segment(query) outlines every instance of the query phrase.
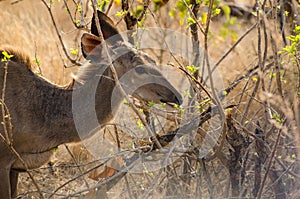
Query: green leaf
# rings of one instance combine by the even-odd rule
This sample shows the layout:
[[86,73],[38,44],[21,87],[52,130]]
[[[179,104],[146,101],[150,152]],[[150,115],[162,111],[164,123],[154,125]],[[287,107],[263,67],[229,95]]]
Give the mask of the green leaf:
[[144,6],[140,5],[138,5],[134,11],[133,9],[133,15],[137,18],[139,18],[144,8]]
[[128,12],[124,11],[118,11],[117,13],[116,11],[116,16],[118,17],[122,17]]
[[206,24],[207,22],[207,17],[208,17],[207,13],[203,13],[201,17],[201,21],[202,25]]
[[187,98],[192,98],[192,97],[188,89],[183,91],[183,95],[189,97]]
[[80,25],[80,21],[78,20],[79,19],[75,20],[75,23],[77,27]]
[[182,108],[180,108],[179,111],[180,117],[182,117],[184,113],[184,109]]
[[2,54],[3,54],[5,58],[9,59],[13,57],[15,55],[9,55],[7,52],[3,51]]
[[57,152],[58,150],[58,146],[51,149],[52,152]]
[[279,116],[275,113],[273,115],[273,119],[274,119],[280,124],[282,124],[282,121]]
[[102,10],[102,12],[106,9],[106,5],[109,5],[109,0],[98,0],[97,3],[98,6],[101,12]]
[[9,55],[7,52],[3,51],[2,54],[4,57],[0,60],[3,62],[9,61],[10,59],[11,58],[15,55]]
[[77,5],[77,11],[80,12],[82,11],[82,6],[81,5]]
[[[176,9],[177,7],[179,11],[182,12],[186,12],[186,5],[184,1],[182,0],[180,0],[176,2]],[[188,2],[187,4],[189,4]]]
[[127,100],[125,98],[123,101],[123,104],[129,106],[129,104]]
[[33,57],[33,62],[37,64],[39,66],[40,66],[40,62],[36,56],[34,59]]
[[80,52],[79,51],[78,49],[70,48],[71,54],[76,55]]
[[188,17],[187,20],[188,25],[191,25],[196,23],[196,22],[192,17]]
[[144,128],[144,126],[140,119],[137,121],[138,128],[139,127],[142,131]]
[[154,106],[156,104],[152,101],[149,101],[147,105],[150,107]]
[[168,15],[171,17],[169,18],[174,18],[176,15],[176,10],[170,10],[168,13]]
[[163,4],[164,6],[164,4],[163,0],[153,0],[153,2],[155,5],[155,11],[159,10],[160,9]]
[[212,15],[215,16],[220,14],[221,13],[221,9],[217,8],[215,9],[213,9]]
[[276,77],[276,73],[270,73],[270,78]]
[[296,25],[294,29],[295,34],[297,34],[297,36],[300,32],[300,26]]
[[114,0],[114,2],[117,6],[121,5],[121,0]]
[[187,66],[186,67],[191,74],[195,74],[199,69],[200,68],[193,65],[189,65]]
[[253,11],[252,14],[254,17],[257,17],[257,12]]
[[284,11],[284,15],[287,16],[289,15],[289,12],[288,11]]

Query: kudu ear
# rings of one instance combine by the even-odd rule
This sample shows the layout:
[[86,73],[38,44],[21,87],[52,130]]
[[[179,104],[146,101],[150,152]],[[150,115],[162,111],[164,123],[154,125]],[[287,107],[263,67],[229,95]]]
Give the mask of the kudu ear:
[[[102,12],[101,11],[97,11],[98,18],[102,33],[105,40],[109,39],[108,42],[113,45],[117,43],[117,42],[121,42],[124,41],[119,32],[115,26],[112,20],[106,15]],[[93,15],[91,29],[91,33],[94,35],[99,36],[99,33],[96,24],[95,15]]]
[[90,57],[87,59],[91,59],[96,58],[101,56],[102,47],[101,46],[101,39],[98,37],[94,35],[86,33],[84,33],[81,38],[81,46],[83,55],[85,58]]

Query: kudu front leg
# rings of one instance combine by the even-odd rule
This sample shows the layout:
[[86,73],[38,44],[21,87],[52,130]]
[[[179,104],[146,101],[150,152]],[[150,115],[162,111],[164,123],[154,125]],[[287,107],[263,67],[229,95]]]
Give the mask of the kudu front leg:
[[0,198],[3,199],[11,199],[12,197],[11,187],[10,176],[10,168],[0,167]]
[[17,196],[17,192],[18,194],[17,190],[18,180],[19,172],[14,170],[10,170],[10,182],[11,194],[12,198],[16,198]]

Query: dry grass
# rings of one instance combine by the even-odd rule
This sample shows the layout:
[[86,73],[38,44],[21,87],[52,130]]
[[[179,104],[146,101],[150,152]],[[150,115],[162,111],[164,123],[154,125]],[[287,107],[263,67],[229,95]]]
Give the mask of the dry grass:
[[[63,67],[63,61],[70,65],[63,55],[63,52],[58,40],[55,30],[45,6],[39,1],[20,1],[12,5],[10,4],[15,1],[4,1],[0,3],[2,8],[0,16],[2,20],[1,25],[2,29],[0,35],[0,41],[1,45],[10,45],[16,47],[29,54],[32,59],[37,58],[40,63],[43,76],[56,83],[61,84],[67,83],[70,79],[70,74],[73,68],[67,69]],[[63,38],[69,38],[64,40],[68,49],[77,45],[78,45],[78,36],[79,32],[73,27],[67,15],[61,13],[66,13],[62,5],[63,4],[56,4],[53,8],[55,16],[60,16],[56,18],[59,30],[62,32]]]
[[[234,194],[233,182],[238,182],[242,186],[237,188],[241,197],[249,198],[253,196],[253,192],[258,173],[261,181],[268,170],[269,172],[262,198],[299,198],[299,162],[298,158],[299,136],[294,133],[299,133],[298,129],[291,129],[299,117],[299,97],[295,96],[300,71],[284,56],[281,61],[285,61],[286,76],[282,86],[284,90],[286,98],[282,99],[278,94],[276,80],[270,80],[270,76],[275,70],[273,66],[261,76],[269,93],[264,92],[260,86],[254,98],[250,98],[258,81],[251,76],[240,83],[227,97],[227,105],[232,104],[238,105],[227,114],[227,127],[226,140],[220,155],[209,161],[199,160],[192,152],[185,154],[166,168],[154,171],[146,171],[136,174],[130,173],[106,193],[106,189],[98,191],[98,196],[112,198],[140,198],[143,194],[147,197],[164,198],[223,198],[228,198]],[[76,67],[64,68],[62,64],[72,65],[65,57],[48,13],[40,1],[33,1],[23,0],[11,6],[11,1],[0,1],[0,7],[5,9],[0,14],[1,21],[0,43],[13,45],[25,50],[32,58],[37,57],[41,64],[42,74],[50,80],[59,84],[66,84],[70,79],[70,73],[76,72]],[[46,198],[57,188],[74,178],[76,179],[62,187],[56,194],[55,199],[84,189],[97,183],[86,176],[79,178],[75,177],[91,168],[100,162],[87,164],[95,159],[80,145],[71,148],[76,160],[76,164],[66,150],[64,146],[60,146],[50,165],[31,171]],[[258,63],[258,55],[257,46],[258,42],[257,29],[253,29],[229,55],[221,62],[218,68],[222,79],[225,88],[237,78],[243,75]],[[225,52],[232,47],[236,40],[232,36],[224,37],[219,36],[226,19],[222,18],[212,20],[209,44],[209,56],[215,64]],[[67,49],[78,47],[81,31],[77,30],[70,21],[65,11],[62,3],[55,3],[53,12]],[[177,19],[164,20],[167,12],[173,5],[169,2],[160,12],[155,14],[159,20],[155,22],[150,16],[146,22],[147,26],[157,25],[188,33],[188,29],[179,25]],[[121,121],[122,117],[115,122],[120,124],[118,131],[119,141],[124,148],[130,148],[135,140],[129,137],[124,126],[131,128],[136,123],[134,114],[130,116],[135,119]],[[20,198],[39,198],[36,189],[27,175],[23,173],[20,178],[19,188]],[[240,37],[257,20],[253,17],[251,20],[239,19],[229,29]],[[273,22],[267,22],[266,31],[275,38],[279,50],[284,46],[280,34],[276,31]],[[108,140],[117,140],[114,127],[102,134],[93,139],[104,143]],[[273,120],[267,117],[267,102],[271,108],[271,112],[281,114],[287,123],[279,125]],[[200,143],[207,130],[208,122],[197,133],[194,146],[201,147]],[[164,63],[175,63],[170,54],[166,53],[156,57]],[[262,138],[264,143],[260,146],[258,131],[262,131],[268,135]],[[269,37],[268,40],[268,57],[273,55]],[[176,85],[177,75],[166,73]],[[91,192],[85,198],[95,198],[97,193]],[[174,129],[177,125],[168,123],[168,129]],[[118,27],[125,31],[123,21]],[[271,63],[274,59],[270,58],[265,64]],[[275,147],[276,151],[273,158],[271,154]],[[259,174],[257,166],[264,171]],[[200,35],[200,44],[205,42]],[[268,168],[270,157],[272,165]],[[275,145],[280,132],[279,142]],[[249,110],[246,115],[247,106],[250,105]],[[99,162],[114,158],[109,157]],[[285,192],[280,194],[280,187]],[[76,165],[82,165],[80,170]],[[115,9],[110,12],[115,14]],[[117,21],[118,17],[112,17]],[[115,155],[119,151],[113,151]],[[154,54],[158,52],[149,52]]]

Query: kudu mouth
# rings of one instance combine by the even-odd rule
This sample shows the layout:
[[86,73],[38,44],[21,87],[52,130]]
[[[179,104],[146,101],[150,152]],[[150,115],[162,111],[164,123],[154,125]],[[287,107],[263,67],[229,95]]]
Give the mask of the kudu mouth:
[[[163,103],[168,104],[168,105],[173,107],[175,105],[181,105],[183,102],[183,100],[181,96],[178,92],[174,93],[173,93],[172,97],[170,96],[166,99],[164,98],[160,99],[160,102]],[[159,93],[158,95],[160,95]]]
[[[161,97],[160,102],[163,103],[167,104],[173,107],[175,105],[181,105],[183,102],[183,100],[181,96],[177,91],[175,88],[169,89],[170,88],[165,88],[166,91],[156,92],[157,95]],[[169,95],[166,94],[169,93]]]
[[151,101],[155,103],[164,103],[170,106],[174,107],[174,105],[180,105],[184,102],[181,96],[177,90],[172,86],[171,85],[165,86],[160,85],[156,84],[148,84],[139,88],[134,92],[133,97],[137,98],[143,101]]
[[164,103],[170,106],[174,107],[176,105],[180,105],[184,102],[183,101],[181,97],[180,98],[176,97],[174,101],[174,102],[167,101],[163,99],[160,100],[161,103]]

